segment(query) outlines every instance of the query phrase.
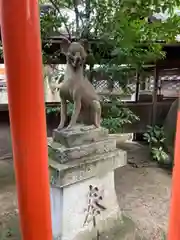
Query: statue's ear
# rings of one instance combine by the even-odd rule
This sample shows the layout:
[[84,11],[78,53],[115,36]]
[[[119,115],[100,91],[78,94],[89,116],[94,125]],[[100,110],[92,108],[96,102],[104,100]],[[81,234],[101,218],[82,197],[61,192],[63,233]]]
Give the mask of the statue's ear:
[[63,39],[61,43],[61,52],[66,55],[68,51],[68,49],[71,43],[68,39]]
[[87,39],[82,39],[78,42],[84,47],[84,50],[88,53],[90,49],[90,45]]

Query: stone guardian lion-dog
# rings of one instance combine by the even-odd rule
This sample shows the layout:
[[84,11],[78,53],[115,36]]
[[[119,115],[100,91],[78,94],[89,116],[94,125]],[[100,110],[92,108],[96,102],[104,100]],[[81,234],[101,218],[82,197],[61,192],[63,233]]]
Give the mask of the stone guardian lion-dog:
[[73,112],[69,124],[66,129],[68,129],[74,126],[77,122],[79,120],[85,124],[90,125],[95,125],[97,128],[100,127],[101,113],[101,107],[99,97],[95,90],[93,86],[89,81],[85,75],[84,77],[84,66],[86,59],[89,46],[87,41],[75,42],[70,43],[68,39],[64,39],[61,45],[61,50],[66,56],[67,63],[63,81],[59,84],[53,86],[59,89],[59,91],[61,102],[61,118],[60,123],[58,127],[58,131],[64,128],[67,116],[67,101],[68,101],[74,104]]

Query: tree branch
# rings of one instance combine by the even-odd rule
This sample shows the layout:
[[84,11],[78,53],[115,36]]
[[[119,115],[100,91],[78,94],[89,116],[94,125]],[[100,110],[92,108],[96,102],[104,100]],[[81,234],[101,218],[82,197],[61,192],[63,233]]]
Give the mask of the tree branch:
[[82,34],[81,32],[82,37],[88,38],[89,33],[90,23],[91,9],[90,0],[86,0],[85,3],[85,23],[83,27]]
[[76,37],[79,37],[79,29],[80,31],[79,26],[79,12],[77,2],[76,0],[73,0],[73,4],[75,13],[76,23]]
[[65,27],[69,37],[69,40],[71,40],[71,34],[67,24],[65,20],[64,22],[63,16],[59,8],[55,2],[53,0],[49,0],[50,2],[58,12],[60,15]]

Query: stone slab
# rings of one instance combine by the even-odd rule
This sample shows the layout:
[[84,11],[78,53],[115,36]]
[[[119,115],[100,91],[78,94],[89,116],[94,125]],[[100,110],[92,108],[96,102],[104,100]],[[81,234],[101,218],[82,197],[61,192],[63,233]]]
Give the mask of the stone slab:
[[69,163],[63,164],[61,164],[49,158],[49,166],[50,180],[52,185],[60,187],[73,184],[95,176],[102,176],[106,174],[110,171],[112,171],[127,164],[127,154],[125,151],[117,149],[117,150],[108,153],[92,155],[91,157],[86,157],[82,158],[79,160],[73,161]]
[[114,139],[108,138],[104,140],[93,143],[83,145],[70,148],[66,148],[66,147],[56,142],[54,142],[52,138],[49,138],[48,141],[48,152],[50,157],[55,160],[61,163],[65,163],[69,161],[73,161],[73,160],[82,158],[83,157],[87,157],[91,155],[92,154],[102,154],[107,152],[111,152],[115,150],[116,148],[116,140]]
[[[104,175],[105,176],[97,177],[98,176],[88,179],[84,180],[77,184],[73,184],[68,186],[64,186],[63,189],[59,188],[51,188],[51,212],[55,214],[52,215],[53,225],[53,235],[54,239],[69,240],[89,240],[96,239],[97,229],[100,234],[113,228],[120,224],[122,220],[121,212],[118,205],[115,191],[114,180],[114,171],[111,171]],[[93,186],[93,188],[98,188],[98,196],[101,196],[101,200],[98,200],[98,203],[105,208],[103,210],[101,209],[99,214],[95,216],[96,226],[94,229],[93,223],[93,219],[92,214],[88,213],[88,204],[89,186]]]
[[100,141],[107,138],[108,136],[108,129],[102,128],[96,128],[96,127],[92,125],[90,126],[86,126],[81,124],[77,124],[76,126],[72,128],[67,130],[68,129],[57,130],[57,129],[53,131],[53,140],[60,143],[66,147],[71,147],[80,146],[84,144],[89,144],[95,142]]

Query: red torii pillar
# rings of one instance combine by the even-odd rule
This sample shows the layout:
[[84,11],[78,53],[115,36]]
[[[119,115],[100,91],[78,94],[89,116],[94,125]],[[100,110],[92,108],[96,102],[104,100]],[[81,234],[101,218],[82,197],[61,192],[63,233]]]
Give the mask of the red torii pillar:
[[177,116],[176,136],[175,145],[174,164],[173,174],[172,185],[172,194],[171,201],[170,216],[169,225],[168,240],[180,240],[180,100],[179,102],[179,106]]
[[21,230],[23,240],[52,240],[50,202],[48,168],[48,159],[46,133],[45,111],[43,83],[41,49],[40,34],[38,0],[1,0],[1,27],[5,64],[7,77],[9,110],[10,118],[14,163],[18,196]]

